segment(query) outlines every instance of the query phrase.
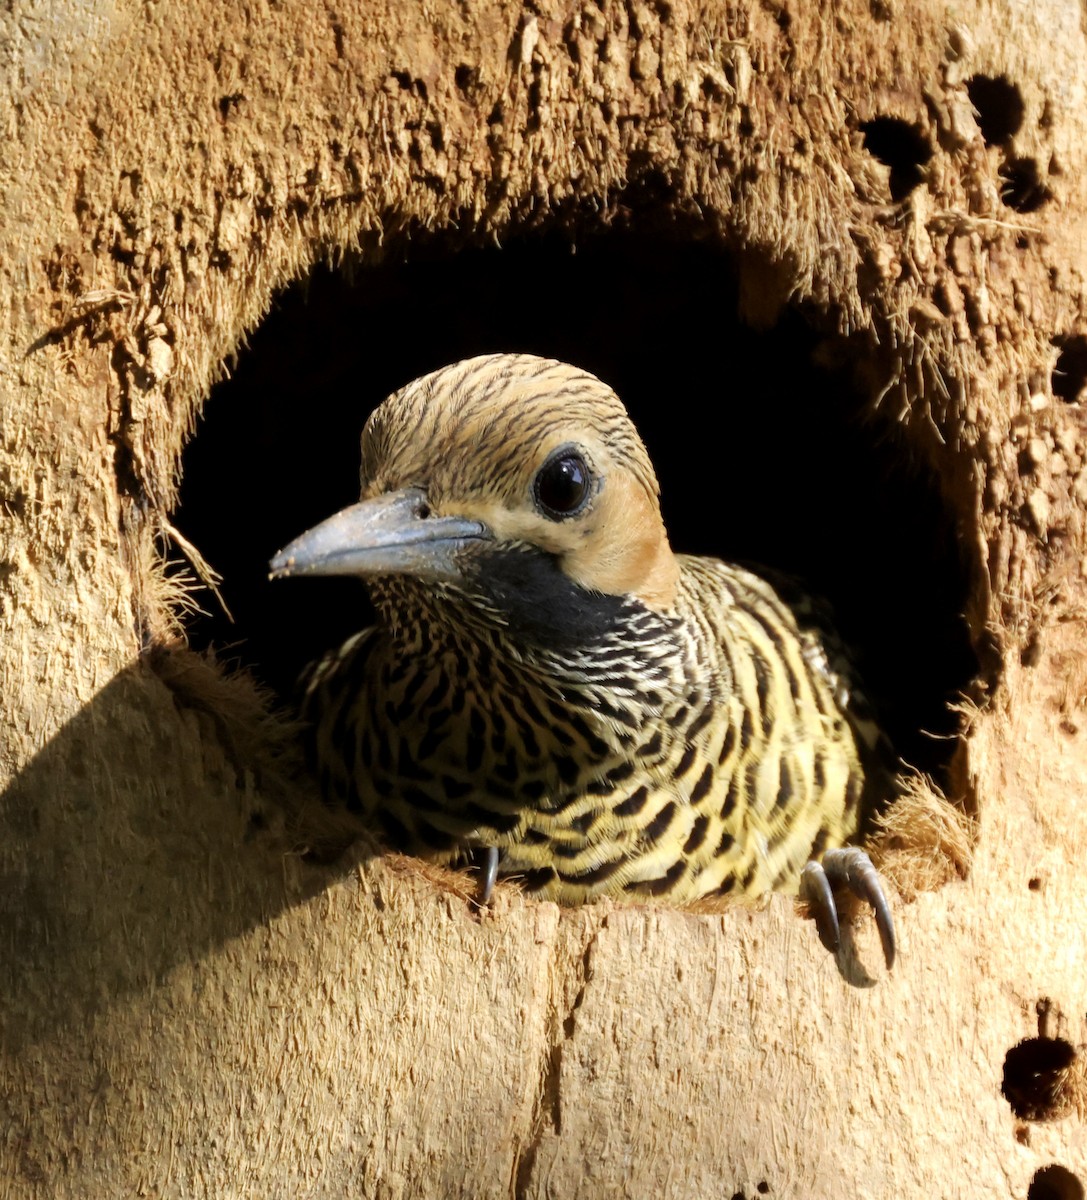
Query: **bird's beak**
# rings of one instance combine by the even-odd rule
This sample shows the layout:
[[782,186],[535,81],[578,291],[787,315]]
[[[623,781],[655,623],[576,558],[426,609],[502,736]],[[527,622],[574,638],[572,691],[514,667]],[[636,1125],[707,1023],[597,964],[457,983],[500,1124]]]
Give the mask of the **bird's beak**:
[[489,528],[480,522],[458,517],[432,515],[422,489],[410,488],[351,505],[299,536],[270,561],[271,579],[297,575],[347,575],[364,576],[406,574],[426,579],[451,581],[462,577],[458,559],[468,545],[493,538]]

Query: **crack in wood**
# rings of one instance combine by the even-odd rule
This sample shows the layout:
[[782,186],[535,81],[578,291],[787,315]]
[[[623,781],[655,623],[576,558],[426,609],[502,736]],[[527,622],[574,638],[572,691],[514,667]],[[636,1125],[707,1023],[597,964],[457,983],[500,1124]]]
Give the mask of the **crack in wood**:
[[550,1018],[548,1032],[548,1050],[541,1057],[540,1080],[529,1125],[530,1131],[527,1143],[517,1150],[513,1165],[513,1200],[525,1200],[530,1193],[530,1186],[539,1150],[545,1136],[552,1131],[557,1137],[562,1133],[561,1076],[564,1052],[576,1029],[575,1014],[584,1002],[587,986],[592,977],[592,958],[600,931],[607,922],[605,918],[600,927],[590,929],[576,963],[576,992],[568,1006],[559,1004],[556,992],[570,993],[563,985],[562,972],[552,965],[551,974]]

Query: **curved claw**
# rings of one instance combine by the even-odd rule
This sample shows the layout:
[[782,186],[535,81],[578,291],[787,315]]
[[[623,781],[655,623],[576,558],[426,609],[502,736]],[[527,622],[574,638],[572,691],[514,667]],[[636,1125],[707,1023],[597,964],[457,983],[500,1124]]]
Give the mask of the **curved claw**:
[[810,861],[801,873],[800,896],[811,904],[821,942],[831,953],[836,953],[840,942],[840,929],[832,889],[834,885],[847,887],[852,894],[872,906],[887,969],[892,969],[896,956],[896,941],[893,919],[879,875],[866,852],[858,847],[848,846],[827,851],[820,862]]
[[867,853],[858,847],[846,847],[826,852],[823,862],[824,868],[833,882],[842,881],[856,897],[867,902],[872,908],[888,971],[892,967],[896,956],[896,940],[892,914],[878,873]]
[[480,906],[488,904],[492,896],[497,878],[499,862],[499,852],[497,847],[493,846],[481,848],[477,860],[477,866],[481,876],[479,902]]
[[832,954],[837,955],[840,945],[840,928],[836,905],[830,883],[821,862],[813,860],[808,862],[802,870],[799,891],[800,898],[809,904],[821,944]]

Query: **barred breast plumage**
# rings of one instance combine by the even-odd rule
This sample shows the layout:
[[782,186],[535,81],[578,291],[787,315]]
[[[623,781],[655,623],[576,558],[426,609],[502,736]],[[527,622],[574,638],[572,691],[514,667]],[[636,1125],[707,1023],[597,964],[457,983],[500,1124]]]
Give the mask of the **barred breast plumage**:
[[874,903],[888,963],[895,953],[890,915],[867,855],[849,845],[866,817],[895,787],[895,761],[854,684],[846,657],[805,603],[788,602],[767,578],[718,560],[673,555],[661,521],[655,475],[643,445],[614,393],[593,376],[565,364],[525,355],[492,355],[452,365],[407,386],[374,411],[363,434],[363,500],[301,537],[273,560],[273,574],[357,573],[368,583],[379,621],[325,658],[312,673],[306,698],[323,789],[396,848],[452,863],[477,850],[533,893],[572,904],[603,895],[688,901],[715,894],[802,888],[815,902],[822,940],[836,946],[838,931],[829,883],[841,881]]

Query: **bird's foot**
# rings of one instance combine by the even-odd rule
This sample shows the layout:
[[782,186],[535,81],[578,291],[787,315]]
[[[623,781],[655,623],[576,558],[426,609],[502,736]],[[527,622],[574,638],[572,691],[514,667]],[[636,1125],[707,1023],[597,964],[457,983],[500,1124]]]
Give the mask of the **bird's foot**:
[[808,861],[801,874],[799,893],[801,899],[809,904],[821,942],[826,949],[837,957],[841,943],[839,913],[832,890],[843,885],[855,896],[871,905],[888,971],[892,968],[897,953],[893,919],[879,875],[866,852],[858,847],[848,846],[826,851],[820,860]]
[[473,846],[468,853],[469,863],[479,873],[479,890],[476,902],[481,908],[490,902],[496,883],[499,863],[499,852],[496,846]]

